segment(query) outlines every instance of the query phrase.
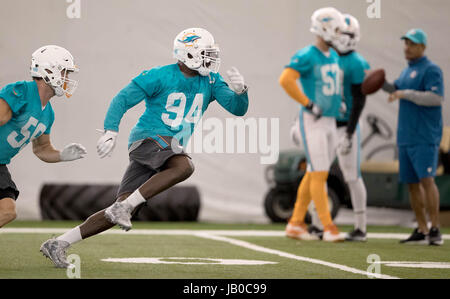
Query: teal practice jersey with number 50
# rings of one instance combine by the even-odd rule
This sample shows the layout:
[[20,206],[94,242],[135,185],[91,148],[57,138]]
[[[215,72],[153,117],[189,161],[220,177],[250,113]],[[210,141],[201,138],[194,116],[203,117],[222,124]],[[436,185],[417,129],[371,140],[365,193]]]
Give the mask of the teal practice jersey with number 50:
[[50,102],[43,108],[41,102],[36,82],[32,81],[21,81],[5,86],[0,92],[0,98],[4,100],[10,106],[12,113],[12,118],[4,125],[0,127],[0,164],[9,164],[11,159],[34,138],[38,138],[43,134],[49,134],[54,121],[54,112]]

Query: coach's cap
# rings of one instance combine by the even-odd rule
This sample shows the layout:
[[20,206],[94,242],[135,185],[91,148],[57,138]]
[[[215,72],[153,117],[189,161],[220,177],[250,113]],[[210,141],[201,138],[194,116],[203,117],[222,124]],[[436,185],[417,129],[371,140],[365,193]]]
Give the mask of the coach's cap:
[[421,29],[410,29],[405,35],[401,37],[402,41],[404,39],[408,39],[417,44],[422,44],[426,45],[427,41],[427,36],[425,32]]

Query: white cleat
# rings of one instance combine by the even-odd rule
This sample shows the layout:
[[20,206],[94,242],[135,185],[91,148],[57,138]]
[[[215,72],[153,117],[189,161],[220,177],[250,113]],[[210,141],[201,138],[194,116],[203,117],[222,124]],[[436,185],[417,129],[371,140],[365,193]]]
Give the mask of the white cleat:
[[345,234],[341,234],[338,229],[334,224],[330,224],[332,225],[328,225],[324,230],[324,232],[322,240],[326,242],[341,242],[345,241]]
[[319,237],[315,235],[309,233],[307,229],[306,224],[300,225],[289,224],[286,226],[285,232],[287,237],[294,239],[300,240],[309,241],[319,240]]
[[123,202],[115,202],[114,204],[109,207],[105,210],[105,216],[111,223],[116,224],[122,229],[126,231],[130,230],[132,227],[131,220],[132,214],[131,216],[132,209],[133,209],[131,205]]
[[70,243],[61,240],[53,239],[49,239],[41,245],[40,250],[43,254],[45,256],[51,260],[57,268],[66,268],[70,265],[67,261],[66,256],[66,250],[70,247]]

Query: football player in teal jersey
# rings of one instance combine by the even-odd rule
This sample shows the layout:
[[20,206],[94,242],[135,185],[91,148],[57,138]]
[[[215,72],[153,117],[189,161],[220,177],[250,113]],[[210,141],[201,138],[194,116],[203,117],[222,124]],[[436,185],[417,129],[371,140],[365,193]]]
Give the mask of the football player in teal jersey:
[[366,97],[361,93],[361,85],[364,80],[366,71],[370,69],[369,64],[362,55],[355,51],[356,46],[360,39],[360,28],[358,20],[354,17],[348,14],[344,14],[345,26],[344,31],[339,34],[339,38],[335,40],[334,45],[340,56],[339,63],[344,75],[343,84],[343,95],[347,110],[342,116],[337,118],[337,126],[339,142],[337,153],[339,164],[346,182],[349,188],[352,205],[355,216],[355,225],[354,230],[347,235],[346,240],[351,241],[366,241],[366,212],[367,194],[365,186],[361,176],[360,166],[361,160],[361,134],[358,122],[366,101]]
[[[361,176],[360,168],[361,152],[361,136],[360,127],[358,123],[361,113],[365,105],[366,98],[361,91],[361,85],[365,77],[365,73],[370,67],[367,61],[360,54],[355,51],[356,46],[360,39],[360,29],[358,20],[354,17],[348,14],[343,14],[345,25],[344,29],[334,41],[333,46],[337,51],[339,55],[339,63],[340,67],[343,72],[343,98],[347,110],[336,118],[337,131],[339,142],[337,153],[339,164],[346,182],[349,188],[353,209],[355,216],[355,228],[347,235],[346,240],[351,241],[366,241],[366,209],[367,195],[365,186]],[[311,208],[313,224],[309,229],[320,234],[320,223]]]
[[197,123],[210,104],[215,101],[234,115],[241,116],[247,112],[248,106],[247,86],[236,67],[227,72],[231,84],[230,88],[218,72],[220,64],[219,51],[212,35],[203,28],[190,28],[181,32],[174,40],[174,56],[178,63],[150,69],[143,72],[117,94],[110,104],[104,123],[104,135],[98,140],[97,151],[101,158],[111,155],[116,142],[120,121],[126,111],[142,101],[146,102],[146,109],[136,125],[132,130],[129,139],[129,148],[130,164],[124,175],[117,194],[117,201],[109,207],[89,217],[85,222],[55,239],[48,240],[41,247],[41,251],[52,260],[57,267],[68,267],[64,251],[72,244],[108,229],[117,224],[124,230],[131,229],[131,215],[143,204],[157,194],[186,179],[193,173],[194,168],[189,156],[180,147],[186,145]]
[[[309,203],[313,200],[324,229],[323,240],[333,242],[342,241],[342,238],[330,215],[326,185],[329,169],[334,159],[337,144],[336,119],[341,112],[342,93],[341,86],[341,71],[339,65],[339,56],[332,48],[332,41],[337,38],[339,33],[343,28],[344,21],[341,13],[333,7],[327,7],[316,10],[311,17],[311,32],[316,35],[316,42],[312,45],[305,47],[294,55],[280,77],[280,83],[287,93],[295,100],[301,104],[299,119],[301,135],[308,162],[307,171],[300,184],[297,195],[297,199],[292,216],[286,228],[287,237],[303,240],[313,240],[313,236],[308,233],[304,220]],[[299,89],[297,84],[299,78],[304,92]]]
[[50,134],[54,119],[54,113],[50,101],[55,95],[59,97],[64,95],[71,97],[77,85],[76,81],[69,79],[69,74],[78,70],[74,63],[73,56],[65,49],[58,46],[50,45],[39,48],[32,55],[30,73],[33,79],[32,81],[21,81],[7,85],[0,91],[0,228],[16,218],[15,202],[19,194],[18,188],[12,179],[7,166],[16,155],[31,141],[33,148],[33,153],[44,162],[51,163],[76,160],[84,157],[86,150],[82,145],[73,143],[68,145],[61,151],[56,150],[51,143]]

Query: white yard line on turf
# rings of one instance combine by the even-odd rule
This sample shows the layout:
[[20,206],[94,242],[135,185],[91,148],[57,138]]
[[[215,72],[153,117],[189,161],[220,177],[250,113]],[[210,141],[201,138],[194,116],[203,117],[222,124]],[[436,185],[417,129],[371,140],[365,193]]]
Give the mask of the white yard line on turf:
[[[127,232],[117,229],[112,229],[101,233],[109,235],[184,235],[195,236],[218,241],[226,242],[238,246],[257,251],[292,259],[321,265],[360,275],[370,275],[376,278],[389,279],[399,279],[396,277],[387,275],[370,273],[354,268],[338,264],[292,254],[260,246],[244,241],[228,238],[223,236],[244,236],[285,237],[284,231],[241,230],[187,230],[159,229],[135,229]],[[66,232],[69,228],[5,228],[0,230],[0,234],[58,234]],[[382,239],[400,239],[408,237],[408,234],[382,233],[369,233],[367,238]],[[450,239],[450,235],[443,235],[443,239]]]
[[[195,235],[199,233],[206,233],[211,235],[230,236],[275,237],[281,237],[285,236],[285,231],[277,231],[271,230],[267,231],[261,230],[192,230],[184,229],[180,230],[170,229],[134,229],[127,232],[117,229],[112,229],[102,233],[103,234],[140,235]],[[13,233],[31,233],[54,234],[63,233],[69,230],[69,228],[0,228],[0,234]],[[404,239],[410,236],[406,233],[368,233],[367,236],[370,239]],[[450,234],[441,235],[444,240],[450,240]]]
[[306,257],[296,255],[277,250],[272,249],[253,244],[245,241],[233,239],[221,236],[213,235],[206,233],[197,233],[196,236],[208,239],[225,242],[252,250],[266,253],[276,255],[287,258],[320,265],[333,268],[347,272],[368,276],[368,275],[372,276],[376,278],[387,279],[398,279],[400,278],[392,276],[381,274],[371,273],[347,266]]

